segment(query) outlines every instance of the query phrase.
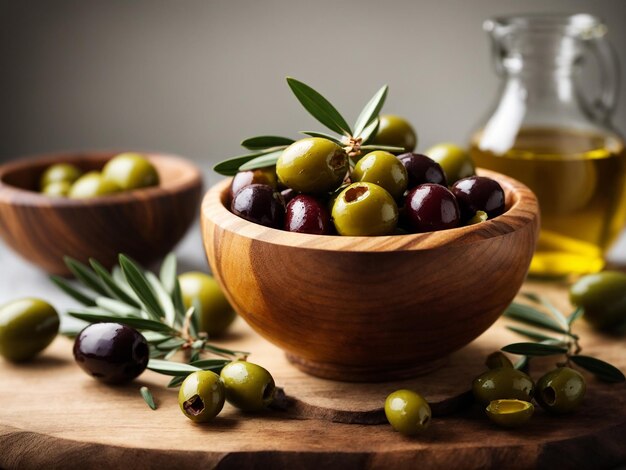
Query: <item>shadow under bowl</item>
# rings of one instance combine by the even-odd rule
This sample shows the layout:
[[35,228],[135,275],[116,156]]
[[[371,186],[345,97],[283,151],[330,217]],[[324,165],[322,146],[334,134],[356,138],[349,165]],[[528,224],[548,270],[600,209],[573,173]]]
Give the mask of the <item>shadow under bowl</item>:
[[46,196],[38,192],[39,179],[47,167],[56,163],[72,163],[84,171],[101,170],[105,163],[119,152],[69,152],[49,155],[41,155],[20,159],[0,166],[0,235],[8,245],[24,258],[51,274],[70,275],[62,258],[66,255],[84,262],[93,257],[108,268],[117,263],[119,253],[125,253],[145,265],[161,258],[178,243],[195,219],[202,192],[202,177],[197,167],[184,158],[172,155],[149,153],[145,154],[156,168],[160,178],[160,185],[90,199],[74,199]]
[[262,336],[284,350],[293,364],[311,375],[342,381],[380,381],[407,378],[438,368],[450,353],[468,344],[492,325],[514,298],[525,279],[536,244],[539,227],[539,209],[535,195],[520,182],[497,173],[480,169],[479,174],[496,179],[505,190],[507,210],[503,215],[480,224],[430,233],[374,237],[321,236],[286,232],[251,223],[232,214],[225,205],[228,195],[229,179],[208,190],[202,205],[201,218],[204,244],[212,270],[237,312]]

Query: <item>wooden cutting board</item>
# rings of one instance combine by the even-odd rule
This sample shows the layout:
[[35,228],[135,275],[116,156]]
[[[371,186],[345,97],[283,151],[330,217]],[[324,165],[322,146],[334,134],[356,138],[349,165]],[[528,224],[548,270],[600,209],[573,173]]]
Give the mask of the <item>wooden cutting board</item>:
[[[528,426],[517,430],[504,430],[493,425],[477,405],[468,404],[466,393],[474,377],[484,370],[484,356],[519,338],[504,327],[511,321],[502,319],[474,342],[451,356],[444,367],[426,376],[403,382],[366,384],[332,382],[307,376],[292,366],[278,349],[261,339],[240,320],[223,344],[252,351],[251,360],[268,368],[289,397],[287,409],[246,416],[227,404],[215,422],[199,426],[186,419],[177,408],[177,391],[165,388],[168,378],[148,371],[132,384],[114,387],[103,385],[84,374],[72,361],[70,339],[60,338],[34,362],[18,366],[0,360],[0,468],[53,468],[62,467],[95,468],[117,467],[126,468],[239,468],[243,466],[259,468],[387,468],[406,467],[443,468],[557,468],[610,467],[626,463],[626,385],[605,385],[588,376],[588,392],[583,409],[572,416],[552,417],[538,409]],[[385,423],[381,408],[388,393],[399,388],[410,388],[420,392],[432,403],[435,417],[426,435],[406,439]],[[626,372],[626,341],[594,334],[581,320],[575,329],[581,335],[584,352],[611,362]],[[545,294],[558,306],[569,311],[565,287],[553,284],[526,284],[524,289]],[[149,385],[159,408],[152,412],[138,394],[141,385]],[[555,359],[532,363],[531,375],[535,378],[554,366]]]

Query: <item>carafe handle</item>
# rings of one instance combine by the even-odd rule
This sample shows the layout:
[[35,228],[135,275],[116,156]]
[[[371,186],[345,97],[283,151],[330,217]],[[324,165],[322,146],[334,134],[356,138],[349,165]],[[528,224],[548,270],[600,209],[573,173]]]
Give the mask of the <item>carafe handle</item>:
[[600,90],[598,95],[591,104],[591,110],[594,116],[599,122],[608,123],[616,109],[619,90],[620,76],[619,63],[617,55],[614,49],[608,41],[603,37],[592,38],[588,43],[591,53],[595,55],[600,67]]

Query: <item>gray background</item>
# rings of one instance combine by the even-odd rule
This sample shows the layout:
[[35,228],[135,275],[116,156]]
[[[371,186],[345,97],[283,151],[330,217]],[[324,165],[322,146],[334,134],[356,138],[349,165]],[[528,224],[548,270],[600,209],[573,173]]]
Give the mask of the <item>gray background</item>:
[[[489,57],[489,44],[481,26],[484,19],[495,15],[525,12],[588,12],[605,18],[624,69],[626,62],[626,0],[527,0],[417,1],[263,0],[250,1],[147,0],[0,0],[0,161],[31,153],[65,149],[108,148],[152,149],[177,153],[196,159],[206,171],[208,185],[217,180],[209,170],[211,163],[240,152],[239,141],[244,137],[264,133],[294,134],[298,131],[322,128],[302,111],[285,84],[284,77],[290,74],[317,87],[353,120],[363,104],[382,83],[390,84],[390,93],[385,110],[406,116],[418,128],[421,149],[441,140],[466,142],[497,96],[498,82]],[[57,300],[42,272],[23,263],[0,244],[0,302],[22,295],[33,295],[34,282],[45,297]],[[179,249],[188,267],[207,268],[196,229]],[[626,120],[626,93],[622,93],[614,124],[624,132]],[[626,254],[626,239],[613,252]],[[68,301],[59,296],[59,306]]]

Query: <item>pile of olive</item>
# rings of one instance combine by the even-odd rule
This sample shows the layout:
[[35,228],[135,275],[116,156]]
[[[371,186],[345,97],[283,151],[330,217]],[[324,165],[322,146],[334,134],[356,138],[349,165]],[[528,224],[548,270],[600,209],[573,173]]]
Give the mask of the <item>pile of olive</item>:
[[357,157],[349,156],[343,147],[328,139],[316,137],[302,139],[288,146],[279,157],[275,167],[240,172],[233,178],[230,189],[230,208],[233,213],[251,222],[287,231],[323,235],[370,236],[427,232],[454,228],[496,217],[504,212],[505,198],[501,187],[495,180],[474,175],[474,167],[468,153],[451,144],[441,144],[428,150],[425,155],[412,152],[416,142],[414,131],[406,121],[396,116],[382,116],[382,124],[374,140],[380,145],[393,145],[410,150],[397,156],[386,151],[378,150]]
[[98,197],[145,187],[155,186],[159,184],[159,177],[155,168],[145,156],[135,153],[123,153],[116,156],[106,163],[101,172],[95,171],[84,173],[75,165],[68,163],[61,163],[52,165],[45,170],[40,180],[40,189],[43,194],[54,197],[67,197],[77,199]]
[[559,367],[543,375],[536,384],[527,374],[514,368],[510,360],[503,353],[497,352],[488,357],[486,364],[490,369],[475,379],[472,385],[473,394],[477,402],[486,407],[486,414],[496,424],[506,427],[515,427],[523,425],[531,418],[534,412],[533,399],[543,408],[547,411],[554,414],[564,414],[572,412],[580,407],[586,392],[586,383],[582,375],[575,370],[565,366]]

